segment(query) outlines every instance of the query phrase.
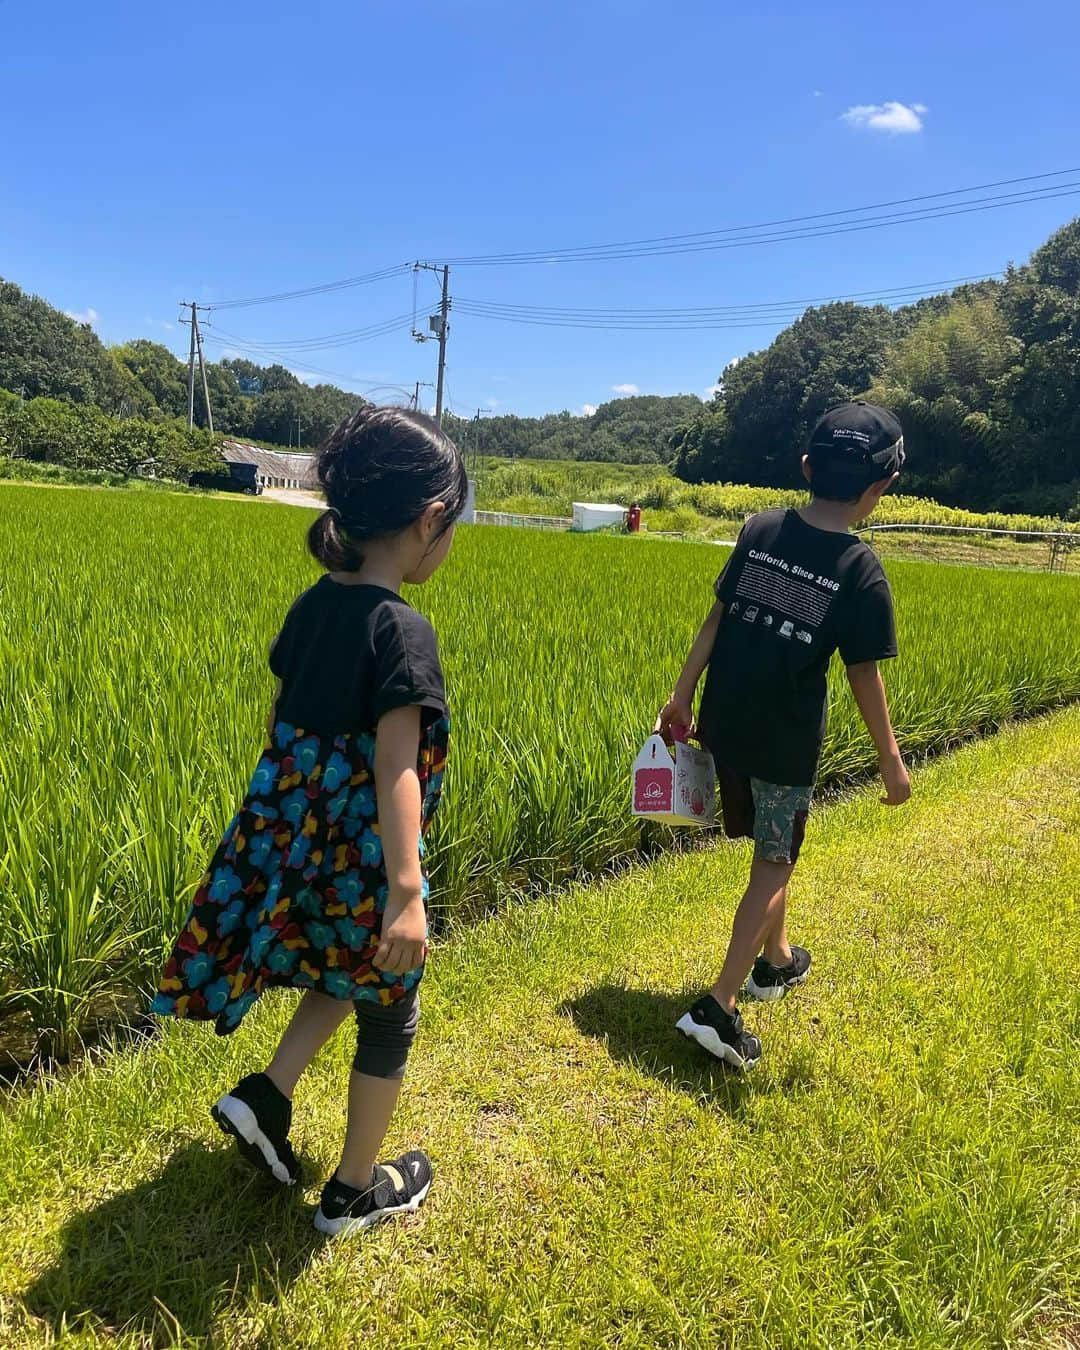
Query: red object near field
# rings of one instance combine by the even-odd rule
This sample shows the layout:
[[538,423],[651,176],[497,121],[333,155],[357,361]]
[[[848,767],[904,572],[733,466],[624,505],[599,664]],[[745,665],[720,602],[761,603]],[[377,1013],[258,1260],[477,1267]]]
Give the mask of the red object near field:
[[640,531],[641,517],[641,508],[637,503],[633,503],[629,508],[627,514],[627,531],[631,533]]

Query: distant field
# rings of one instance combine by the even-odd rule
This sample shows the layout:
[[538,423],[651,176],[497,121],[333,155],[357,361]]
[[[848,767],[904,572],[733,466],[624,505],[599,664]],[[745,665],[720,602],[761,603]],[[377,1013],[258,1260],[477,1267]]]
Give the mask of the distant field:
[[[741,522],[747,514],[772,507],[798,505],[806,500],[806,492],[723,484],[691,485],[673,477],[661,466],[633,466],[554,461],[510,461],[488,458],[479,462],[479,509],[525,514],[569,516],[573,500],[611,501],[625,506],[636,500],[643,508],[645,528],[652,531],[671,531],[705,539],[730,536],[733,522]],[[1063,523],[1048,517],[972,512],[901,494],[888,494],[874,518],[875,523],[945,525],[1021,531],[1068,530],[1080,536],[1080,522]],[[1045,543],[1024,546],[1039,551],[1045,552]]]
[[[306,516],[294,508],[239,500],[0,487],[0,604],[6,617],[0,641],[0,1012],[15,1012],[61,1043],[115,992],[147,981],[257,757],[271,686],[264,653],[293,596],[317,575],[302,542]],[[456,722],[445,813],[440,818],[431,856],[436,903],[443,913],[474,915],[491,902],[604,869],[641,848],[641,828],[627,816],[627,769],[706,609],[725,552],[705,545],[653,546],[627,539],[479,528],[462,530],[448,566],[413,599],[433,619],[441,639]],[[909,752],[942,749],[979,730],[1080,695],[1080,578],[895,563],[887,564],[896,591],[903,656],[887,674],[900,741]],[[834,671],[836,700],[823,765],[825,782],[847,782],[872,767],[874,756],[841,677]]]

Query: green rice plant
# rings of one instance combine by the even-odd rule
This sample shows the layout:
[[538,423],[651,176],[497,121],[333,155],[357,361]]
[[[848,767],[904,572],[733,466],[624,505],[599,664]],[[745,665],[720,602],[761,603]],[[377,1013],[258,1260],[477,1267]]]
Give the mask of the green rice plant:
[[0,1011],[24,1014],[32,1028],[36,1050],[43,1059],[68,1058],[90,1016],[117,991],[129,988],[141,933],[133,926],[128,908],[109,880],[118,859],[109,856],[97,823],[77,818],[82,806],[75,793],[44,800],[9,824],[0,861],[0,912],[3,916],[0,950],[9,977],[0,1000]]
[[[39,493],[0,485],[5,527],[0,542],[0,848],[0,997],[31,1012],[45,1039],[66,1046],[95,1003],[149,983],[258,755],[272,687],[265,652],[291,601],[319,573],[303,548],[306,512],[269,503],[75,491]],[[699,544],[637,546],[634,540],[485,528],[462,528],[446,568],[409,598],[432,619],[440,638],[454,721],[445,810],[438,816],[430,856],[435,906],[443,918],[468,917],[504,900],[608,869],[640,852],[644,835],[627,810],[628,768],[707,608],[726,550]],[[900,741],[909,754],[942,750],[982,730],[1080,695],[1080,583],[1076,577],[890,562],[902,651],[885,673]],[[822,775],[824,784],[849,782],[874,768],[874,755],[838,667]]]

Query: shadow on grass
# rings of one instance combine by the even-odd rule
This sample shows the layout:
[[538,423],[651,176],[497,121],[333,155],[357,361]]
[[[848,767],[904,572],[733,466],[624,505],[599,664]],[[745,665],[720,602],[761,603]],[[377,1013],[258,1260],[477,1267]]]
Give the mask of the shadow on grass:
[[219,1314],[252,1292],[262,1299],[277,1298],[304,1271],[325,1240],[312,1228],[311,1211],[295,1194],[253,1173],[232,1150],[189,1144],[172,1156],[160,1173],[74,1216],[62,1233],[62,1251],[54,1266],[41,1274],[23,1296],[29,1312],[48,1323],[57,1338],[77,1328],[115,1334],[121,1330],[138,1334],[141,1344],[157,1346],[210,1336]]
[[694,1001],[698,993],[675,994],[604,984],[562,1004],[560,1011],[570,1016],[581,1033],[604,1042],[610,1054],[672,1086],[709,1099],[711,1104],[733,1116],[744,1115],[751,1095],[777,1091],[795,1094],[809,1090],[813,1083],[809,1065],[800,1059],[792,1061],[781,1079],[759,1069],[749,1075],[712,1058],[675,1029],[675,1023]]

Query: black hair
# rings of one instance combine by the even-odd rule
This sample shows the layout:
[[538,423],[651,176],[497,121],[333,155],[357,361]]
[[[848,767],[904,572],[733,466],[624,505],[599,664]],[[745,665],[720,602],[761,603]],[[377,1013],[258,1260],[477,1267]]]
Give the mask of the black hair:
[[896,471],[892,468],[882,474],[878,465],[859,466],[861,473],[852,467],[819,466],[815,468],[812,463],[809,484],[812,497],[848,504],[857,503],[869,488],[884,480],[891,479]]
[[317,471],[328,507],[313,523],[308,533],[308,550],[329,571],[357,571],[364,564],[363,541],[392,536],[411,526],[432,503],[441,502],[446,506],[439,538],[451,527],[465,509],[468,487],[465,465],[458,447],[431,419],[418,412],[399,408],[364,405],[341,423],[318,450]]

